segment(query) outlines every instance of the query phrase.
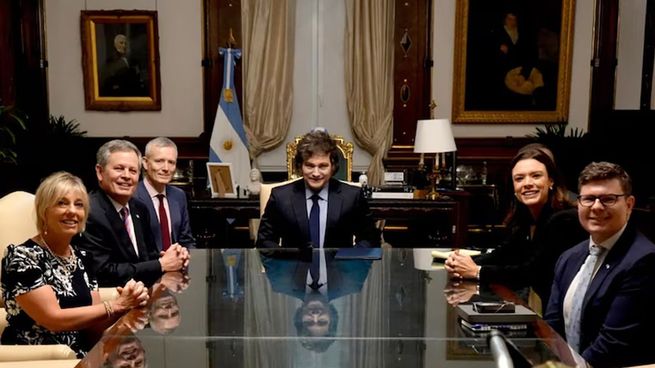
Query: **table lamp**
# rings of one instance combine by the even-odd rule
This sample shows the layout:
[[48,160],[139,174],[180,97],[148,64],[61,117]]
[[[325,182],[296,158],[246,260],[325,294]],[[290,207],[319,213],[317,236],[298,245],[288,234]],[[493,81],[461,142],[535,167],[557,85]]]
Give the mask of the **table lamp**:
[[[427,119],[427,120],[418,120],[414,145],[414,152],[419,153],[435,153],[435,157],[433,169],[430,176],[431,184],[431,189],[427,196],[428,199],[437,199],[439,195],[436,190],[439,177],[440,165],[445,169],[446,163],[445,153],[456,151],[456,147],[450,123],[448,119]],[[439,159],[442,153],[443,162]]]

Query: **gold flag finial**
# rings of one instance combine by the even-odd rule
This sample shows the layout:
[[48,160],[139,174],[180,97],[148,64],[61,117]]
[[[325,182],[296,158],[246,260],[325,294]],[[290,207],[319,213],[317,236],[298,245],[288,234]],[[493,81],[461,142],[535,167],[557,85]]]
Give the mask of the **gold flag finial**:
[[434,119],[434,113],[437,106],[436,102],[433,100],[432,99],[429,105],[430,111],[430,118],[433,119]]
[[234,48],[236,45],[236,40],[233,33],[233,30],[230,26],[229,31],[229,36],[228,34],[227,44],[228,48]]

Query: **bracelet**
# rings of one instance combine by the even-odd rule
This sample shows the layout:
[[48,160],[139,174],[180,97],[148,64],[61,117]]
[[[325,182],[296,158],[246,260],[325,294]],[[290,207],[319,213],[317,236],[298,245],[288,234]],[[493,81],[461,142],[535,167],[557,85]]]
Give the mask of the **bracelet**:
[[476,279],[479,281],[480,280],[480,276],[481,266],[478,266],[476,275]]
[[105,301],[103,302],[105,309],[106,314],[107,312],[107,317],[109,320],[112,316],[114,312],[110,302],[109,301]]

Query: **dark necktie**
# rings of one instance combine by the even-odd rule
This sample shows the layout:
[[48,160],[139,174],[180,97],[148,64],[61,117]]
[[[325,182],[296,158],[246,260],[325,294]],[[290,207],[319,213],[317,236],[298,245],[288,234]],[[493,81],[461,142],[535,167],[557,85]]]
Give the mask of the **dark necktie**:
[[158,212],[162,243],[162,250],[166,251],[170,247],[171,243],[169,225],[168,217],[165,209],[164,202],[165,197],[162,193],[155,196],[158,198],[159,202]]
[[568,344],[577,352],[581,353],[579,349],[580,337],[580,329],[582,314],[582,308],[587,290],[592,278],[595,266],[600,255],[605,249],[595,245],[590,248],[588,256],[579,271],[579,281],[574,292],[569,319],[569,322],[566,326],[566,336]]
[[310,274],[313,281],[310,286],[315,289],[319,288],[320,266],[320,255],[319,251],[320,245],[320,209],[318,201],[320,197],[315,193],[311,198],[313,203],[310,212],[309,220],[310,238],[312,245],[312,262],[310,266]]
[[124,225],[125,228],[128,233],[128,237],[129,235],[129,210],[127,207],[123,207],[120,211],[121,217],[123,221]]

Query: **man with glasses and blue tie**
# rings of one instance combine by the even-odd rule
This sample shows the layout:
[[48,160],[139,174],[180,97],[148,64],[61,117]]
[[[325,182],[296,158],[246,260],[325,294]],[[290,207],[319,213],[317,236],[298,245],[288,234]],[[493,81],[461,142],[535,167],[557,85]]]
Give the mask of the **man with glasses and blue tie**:
[[627,366],[655,363],[655,349],[650,338],[655,330],[655,312],[652,307],[655,296],[655,246],[628,221],[635,203],[630,176],[618,165],[606,162],[594,162],[585,167],[579,177],[578,215],[581,224],[591,238],[564,252],[557,262],[551,295],[544,319],[566,339],[571,348],[583,358],[582,366],[604,367]]

